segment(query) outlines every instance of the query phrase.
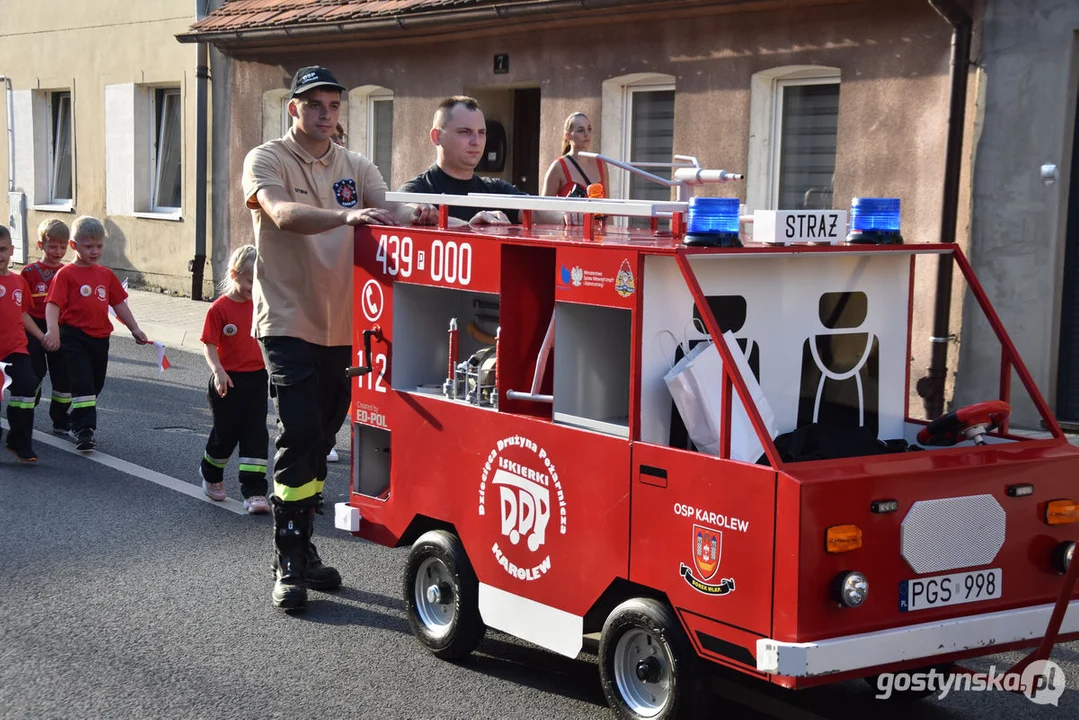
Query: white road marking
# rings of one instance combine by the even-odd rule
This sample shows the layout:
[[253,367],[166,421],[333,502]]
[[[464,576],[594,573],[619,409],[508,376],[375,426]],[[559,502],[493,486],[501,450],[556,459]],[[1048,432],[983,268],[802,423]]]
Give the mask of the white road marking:
[[[84,454],[76,450],[71,442],[41,431],[34,430],[33,435],[35,443],[42,443],[73,455],[81,457],[140,479],[146,480],[192,498],[240,515],[247,514],[241,502],[231,498],[219,502],[210,499],[203,492],[200,485],[195,485],[106,454],[96,451],[88,454]],[[0,425],[7,431],[8,425],[6,420],[0,420]]]

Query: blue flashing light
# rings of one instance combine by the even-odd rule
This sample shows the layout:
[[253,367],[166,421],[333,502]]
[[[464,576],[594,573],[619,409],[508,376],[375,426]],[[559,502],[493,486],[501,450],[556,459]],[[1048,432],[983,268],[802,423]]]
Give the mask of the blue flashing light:
[[851,229],[862,231],[869,230],[900,231],[900,200],[896,198],[853,198],[851,206]]
[[739,239],[740,221],[739,215],[740,207],[740,199],[734,198],[694,197],[689,200],[688,231],[684,242],[688,245],[727,246],[742,246]]
[[900,198],[853,198],[851,203],[850,220],[850,233],[847,238],[847,242],[866,244],[899,244],[903,242],[900,232]]

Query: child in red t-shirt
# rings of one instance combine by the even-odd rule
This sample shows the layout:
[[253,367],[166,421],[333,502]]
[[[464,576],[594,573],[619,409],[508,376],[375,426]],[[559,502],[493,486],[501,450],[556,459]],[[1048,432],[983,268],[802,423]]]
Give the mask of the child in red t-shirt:
[[47,332],[42,342],[46,350],[61,349],[72,393],[70,418],[72,435],[80,452],[94,451],[97,418],[96,405],[106,377],[110,336],[113,328],[107,309],[111,306],[139,344],[149,343],[126,303],[128,295],[111,269],[98,264],[103,252],[105,229],[101,222],[94,217],[82,216],[75,220],[69,245],[77,254],[76,260],[58,271],[48,292],[46,310]]
[[[11,235],[7,227],[0,225],[0,361],[4,375],[11,378],[10,395],[7,410],[9,429],[6,446],[22,463],[34,463],[38,459],[32,448],[33,419],[37,381],[32,368],[27,348],[27,335],[42,341],[43,335],[26,312],[30,304],[30,289],[23,277],[8,270],[13,250]],[[5,384],[0,375],[0,388]]]
[[[63,222],[55,218],[42,222],[38,229],[39,239],[36,246],[42,251],[41,259],[24,267],[20,273],[29,286],[31,301],[28,307],[28,313],[43,335],[47,331],[46,314],[46,301],[48,290],[56,273],[63,265],[63,259],[67,251],[70,238],[69,227]],[[28,350],[33,370],[39,382],[35,397],[40,401],[41,384],[48,372],[52,388],[49,411],[53,426],[53,431],[66,434],[70,429],[69,413],[71,396],[67,372],[63,365],[63,355],[58,351],[47,352],[37,339],[28,335]]]
[[201,337],[207,362],[212,372],[207,395],[214,422],[199,469],[204,493],[213,500],[222,501],[226,497],[223,472],[234,449],[239,446],[239,479],[247,513],[262,514],[269,512],[266,474],[269,437],[266,424],[267,410],[268,378],[259,344],[252,335],[253,307],[251,296],[256,249],[253,245],[244,245],[233,251],[229,263],[230,289],[212,304],[206,316]]

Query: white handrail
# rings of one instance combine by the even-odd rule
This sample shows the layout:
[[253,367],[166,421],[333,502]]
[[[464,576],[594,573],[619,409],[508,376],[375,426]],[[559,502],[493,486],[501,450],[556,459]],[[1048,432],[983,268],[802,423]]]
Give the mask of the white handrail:
[[444,205],[485,209],[503,209],[602,214],[635,217],[661,217],[663,213],[688,212],[688,204],[683,202],[656,202],[641,200],[571,198],[538,196],[471,193],[467,195],[430,194],[407,192],[386,192],[386,199],[393,202]]

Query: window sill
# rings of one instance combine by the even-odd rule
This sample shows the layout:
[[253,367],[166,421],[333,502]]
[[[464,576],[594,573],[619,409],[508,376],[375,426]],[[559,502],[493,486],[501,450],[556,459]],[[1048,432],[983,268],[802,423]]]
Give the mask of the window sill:
[[30,209],[34,211],[44,212],[65,213],[73,213],[76,211],[72,203],[61,203],[59,204],[39,204],[31,205]]
[[182,222],[183,218],[182,214],[178,212],[171,213],[167,212],[135,212],[132,216],[142,219],[167,221]]

